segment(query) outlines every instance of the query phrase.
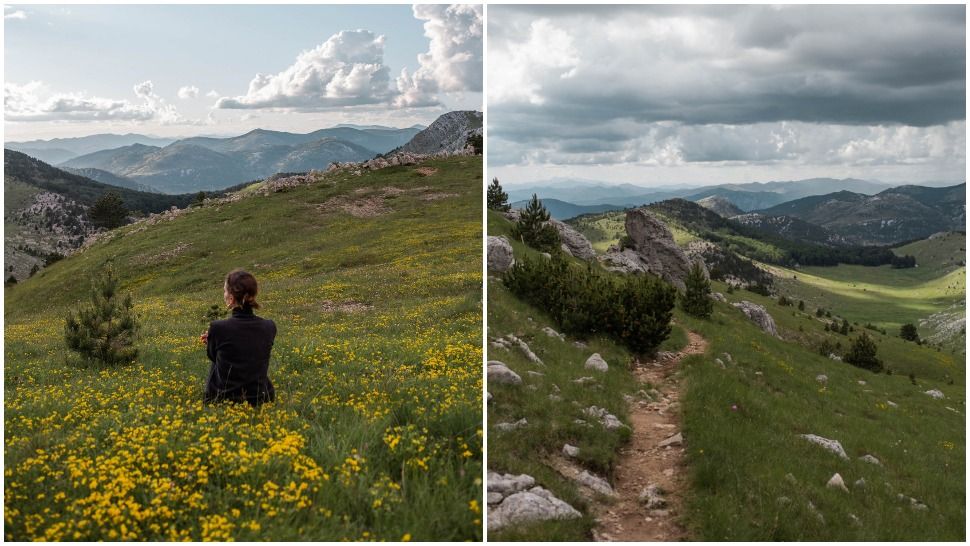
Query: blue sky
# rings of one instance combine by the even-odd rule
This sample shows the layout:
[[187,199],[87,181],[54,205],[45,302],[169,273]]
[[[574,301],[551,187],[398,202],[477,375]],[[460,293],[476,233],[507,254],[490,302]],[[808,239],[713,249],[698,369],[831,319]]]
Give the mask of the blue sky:
[[[481,7],[387,5],[377,6],[295,5],[41,6],[5,5],[5,139],[12,140],[130,131],[169,136],[204,134],[236,134],[258,127],[292,131],[308,131],[339,123],[384,124],[398,126],[429,123],[443,112],[456,109],[481,109]],[[477,16],[478,34],[472,31]],[[257,73],[266,76],[255,83]]]

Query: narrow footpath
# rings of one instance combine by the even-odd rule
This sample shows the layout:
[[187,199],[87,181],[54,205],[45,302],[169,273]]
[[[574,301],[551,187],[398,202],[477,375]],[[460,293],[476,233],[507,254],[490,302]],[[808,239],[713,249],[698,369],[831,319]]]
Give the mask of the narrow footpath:
[[682,360],[688,356],[705,353],[708,343],[698,333],[688,332],[688,345],[678,353],[660,353],[656,360],[636,363],[634,375],[647,391],[652,387],[661,393],[653,401],[637,400],[631,403],[630,416],[632,431],[630,443],[620,450],[614,485],[617,500],[599,508],[594,538],[598,541],[679,541],[688,539],[686,531],[678,522],[683,512],[685,491],[687,486],[684,470],[684,442],[681,436],[680,387],[676,373]]

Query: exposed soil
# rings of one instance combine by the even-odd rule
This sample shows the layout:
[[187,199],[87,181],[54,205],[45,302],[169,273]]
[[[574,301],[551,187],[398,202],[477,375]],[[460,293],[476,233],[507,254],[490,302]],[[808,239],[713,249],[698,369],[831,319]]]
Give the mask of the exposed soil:
[[[679,398],[680,390],[676,373],[682,360],[689,355],[702,354],[707,350],[707,341],[695,332],[688,332],[688,345],[678,353],[661,353],[655,360],[635,363],[634,376],[648,390],[647,383],[663,394],[662,399],[653,401],[636,400],[631,403],[630,414],[632,433],[630,443],[620,450],[618,463],[614,475],[615,502],[598,507],[597,513],[598,527],[593,531],[596,541],[681,541],[689,538],[685,528],[679,522],[683,512],[686,483],[683,458],[684,444],[659,447],[660,443],[678,434],[681,430]],[[640,502],[640,493],[650,485],[660,486],[666,506],[649,509]]]

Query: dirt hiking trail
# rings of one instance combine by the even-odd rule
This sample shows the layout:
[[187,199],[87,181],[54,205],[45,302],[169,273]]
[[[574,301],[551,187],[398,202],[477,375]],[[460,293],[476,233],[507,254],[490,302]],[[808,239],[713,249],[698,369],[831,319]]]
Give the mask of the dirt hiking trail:
[[[676,373],[682,360],[687,356],[706,353],[708,342],[695,332],[688,332],[688,345],[677,353],[659,353],[654,361],[635,362],[634,375],[647,392],[651,392],[647,384],[659,391],[660,397],[653,392],[653,401],[637,399],[630,404],[630,416],[632,431],[630,443],[621,449],[614,477],[615,501],[600,506],[597,511],[598,526],[593,533],[596,541],[679,541],[688,539],[687,532],[678,522],[683,513],[686,478],[684,474],[684,445],[680,435],[680,387]],[[649,490],[641,501],[641,494]]]

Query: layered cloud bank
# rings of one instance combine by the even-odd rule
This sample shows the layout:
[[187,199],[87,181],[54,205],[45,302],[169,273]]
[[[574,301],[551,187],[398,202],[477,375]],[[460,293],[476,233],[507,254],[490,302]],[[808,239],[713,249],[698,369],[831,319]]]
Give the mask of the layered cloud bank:
[[[236,94],[210,90],[204,93],[195,85],[172,86],[170,81],[167,100],[151,80],[134,84],[133,88],[103,96],[70,89],[54,89],[44,81],[9,82],[4,85],[4,114],[6,122],[126,123],[131,124],[186,125],[214,124],[216,119],[252,120],[263,114],[258,110],[266,110],[268,115],[282,116],[290,113],[349,112],[397,112],[406,117],[423,117],[418,108],[448,108],[447,102],[467,103],[466,94],[482,94],[483,68],[483,9],[481,5],[414,5],[411,14],[422,23],[428,49],[413,59],[412,69],[405,68],[395,77],[385,61],[385,49],[392,46],[387,37],[362,28],[338,31],[315,47],[298,53],[291,64],[280,66],[278,72],[253,75],[247,86],[242,78]],[[194,119],[179,112],[180,107],[206,119]],[[21,13],[6,9],[5,18],[21,18]],[[247,111],[232,115],[231,110]]]
[[798,164],[811,165],[934,164],[934,170],[962,171],[965,158],[965,18],[962,6],[620,6],[598,7],[544,6],[495,6],[489,13],[489,59],[490,165],[595,164],[662,165],[729,163],[747,165]]

